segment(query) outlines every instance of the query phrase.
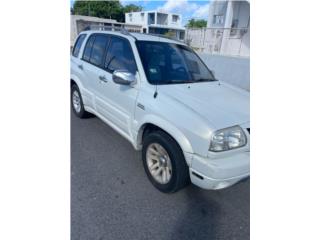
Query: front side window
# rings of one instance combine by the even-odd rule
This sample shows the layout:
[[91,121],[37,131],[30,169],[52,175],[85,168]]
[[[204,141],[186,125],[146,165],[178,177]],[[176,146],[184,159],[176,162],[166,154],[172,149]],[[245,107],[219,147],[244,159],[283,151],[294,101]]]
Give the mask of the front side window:
[[74,57],[78,57],[80,49],[84,40],[86,36],[86,34],[81,34],[78,38],[75,44],[72,54]]
[[132,73],[135,74],[137,70],[137,69],[133,53],[130,44],[127,40],[117,37],[112,37],[111,40],[110,47],[109,45],[107,56],[106,55],[105,67],[108,71],[112,72],[116,70],[127,70]]
[[172,43],[145,41],[137,41],[137,46],[147,79],[152,84],[170,84],[189,83],[209,81],[215,81],[215,78],[206,66],[192,50],[186,46]]

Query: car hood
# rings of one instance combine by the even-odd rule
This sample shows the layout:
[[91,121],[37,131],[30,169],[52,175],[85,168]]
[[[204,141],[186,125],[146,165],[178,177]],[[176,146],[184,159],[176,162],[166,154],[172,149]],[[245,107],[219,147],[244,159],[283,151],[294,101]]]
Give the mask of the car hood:
[[217,81],[212,82],[206,82],[186,84],[180,84],[162,85],[158,86],[159,94],[163,94],[190,109],[212,124],[217,129],[219,129],[231,126],[247,123],[250,121],[250,100],[249,93],[225,83],[220,83]]

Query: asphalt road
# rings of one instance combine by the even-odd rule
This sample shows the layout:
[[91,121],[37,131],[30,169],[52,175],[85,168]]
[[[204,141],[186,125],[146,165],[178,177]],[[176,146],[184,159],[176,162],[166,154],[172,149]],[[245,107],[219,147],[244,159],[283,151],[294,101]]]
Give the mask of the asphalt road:
[[161,239],[183,240],[192,239],[224,239],[228,240],[235,239],[249,239],[250,227],[250,180],[245,181],[227,189],[216,191],[203,190],[192,185],[174,194],[164,194],[155,189],[148,180],[143,168],[140,153],[135,151],[130,143],[96,117],[82,120],[77,118],[71,112],[71,240],[77,240],[150,239],[154,240]]

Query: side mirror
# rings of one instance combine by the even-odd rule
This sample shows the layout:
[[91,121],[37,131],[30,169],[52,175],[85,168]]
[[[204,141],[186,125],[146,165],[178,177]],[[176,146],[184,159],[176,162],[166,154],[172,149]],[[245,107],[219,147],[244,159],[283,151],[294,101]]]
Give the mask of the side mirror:
[[126,85],[130,85],[130,86],[136,83],[136,79],[135,75],[130,72],[127,70],[115,70],[113,73],[112,77],[113,81],[117,84]]

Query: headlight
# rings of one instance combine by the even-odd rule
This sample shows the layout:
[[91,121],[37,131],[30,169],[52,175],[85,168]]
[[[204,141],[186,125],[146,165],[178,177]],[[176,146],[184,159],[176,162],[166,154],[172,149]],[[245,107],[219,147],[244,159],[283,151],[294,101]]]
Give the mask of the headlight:
[[230,150],[244,146],[247,142],[246,136],[241,127],[239,126],[235,126],[227,128],[219,130],[218,130],[213,134],[209,150],[211,151],[218,152]]

